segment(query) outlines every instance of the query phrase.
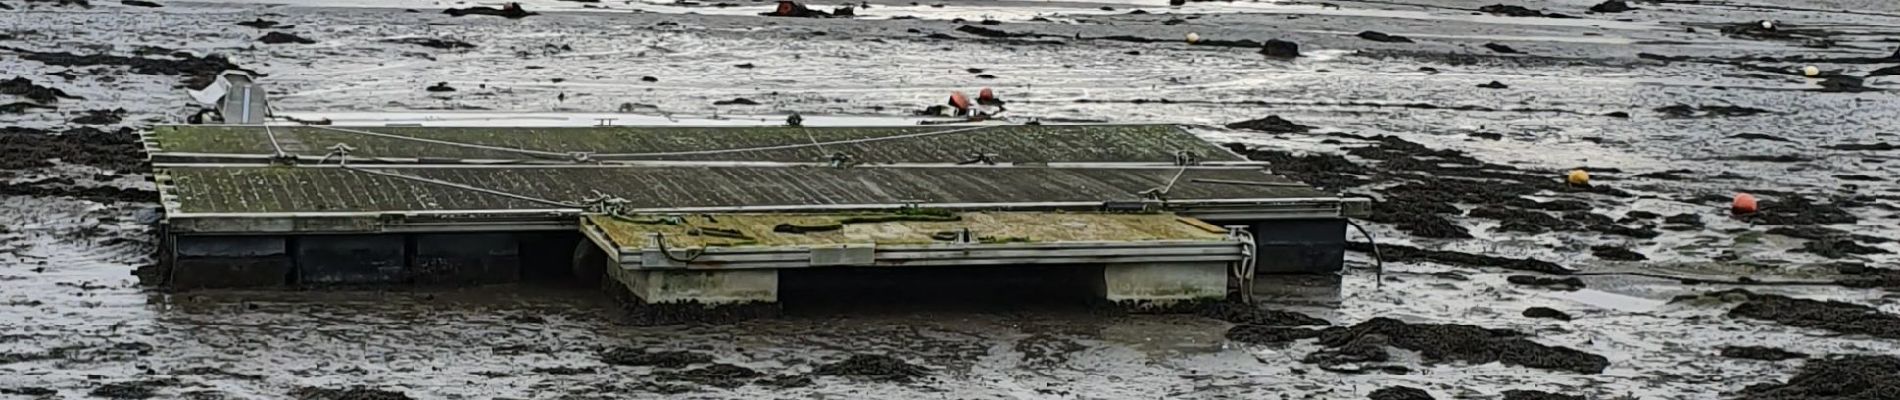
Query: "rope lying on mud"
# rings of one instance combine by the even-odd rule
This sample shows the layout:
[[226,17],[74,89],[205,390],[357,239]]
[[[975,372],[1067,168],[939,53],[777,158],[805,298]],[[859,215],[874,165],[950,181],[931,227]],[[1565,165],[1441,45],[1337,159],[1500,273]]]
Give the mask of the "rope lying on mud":
[[[1421,260],[1423,262],[1467,267],[1477,269],[1503,269],[1527,275],[1579,277],[1584,276],[1627,276],[1671,280],[1692,284],[1709,284],[1747,286],[1839,286],[1841,282],[1834,280],[1763,280],[1747,277],[1738,277],[1730,279],[1718,277],[1679,275],[1655,272],[1633,271],[1608,271],[1557,273],[1517,270],[1505,268],[1491,268],[1435,261]],[[1378,263],[1375,269],[1380,277],[1378,280],[1382,283],[1384,274],[1383,259],[1378,253],[1376,243],[1371,243],[1374,255]],[[1411,272],[1394,272],[1412,275],[1435,275],[1435,273]],[[1355,223],[1348,221],[1352,225],[1360,228],[1362,233],[1367,232]],[[1366,234],[1370,243],[1370,234]],[[1363,270],[1368,268],[1353,268]]]
[[1383,261],[1383,257],[1379,250],[1377,243],[1367,229],[1351,219],[1346,219],[1347,223],[1361,232],[1370,245],[1376,264],[1375,289],[1382,289],[1383,281],[1383,276],[1385,272]]

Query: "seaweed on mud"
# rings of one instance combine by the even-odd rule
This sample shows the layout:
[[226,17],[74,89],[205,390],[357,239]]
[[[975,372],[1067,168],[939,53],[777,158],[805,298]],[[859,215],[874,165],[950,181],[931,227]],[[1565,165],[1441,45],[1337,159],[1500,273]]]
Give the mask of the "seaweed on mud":
[[1847,268],[1842,269],[1841,273],[1848,276],[1838,279],[1837,283],[1844,286],[1859,288],[1900,288],[1900,270],[1884,268],[1873,268],[1859,267],[1850,272]]
[[668,371],[656,375],[659,379],[686,381],[702,385],[729,389],[744,386],[752,380],[764,375],[753,370],[743,367],[725,364],[713,364],[708,366],[682,371]]
[[1296,42],[1278,39],[1271,39],[1262,44],[1260,54],[1270,57],[1283,58],[1296,58],[1301,56],[1299,46]]
[[1328,328],[1320,337],[1320,345],[1335,349],[1355,344],[1370,337],[1384,337],[1390,346],[1418,352],[1429,362],[1456,361],[1474,364],[1497,362],[1525,367],[1591,374],[1601,373],[1610,364],[1606,357],[1565,347],[1544,345],[1531,341],[1518,331],[1457,324],[1414,324],[1384,317],[1372,319],[1349,327]]
[[815,383],[809,376],[799,375],[782,375],[771,377],[758,379],[754,383],[759,385],[778,388],[791,388],[808,387]]
[[869,379],[878,381],[899,382],[906,382],[929,375],[927,368],[910,364],[900,359],[885,355],[855,354],[844,360],[819,366],[814,370],[813,374],[831,376],[843,376]]
[[1699,298],[1728,299],[1741,299],[1741,303],[1727,313],[1731,317],[1777,322],[1784,325],[1825,330],[1846,334],[1858,334],[1890,339],[1900,339],[1900,316],[1884,313],[1873,307],[1838,301],[1825,301],[1795,298],[1781,295],[1755,293],[1745,290],[1736,289],[1677,297],[1677,301],[1691,300]]
[[1593,6],[1588,10],[1598,13],[1617,13],[1636,10],[1623,0],[1608,0],[1604,2]]
[[266,34],[258,39],[259,42],[270,44],[313,44],[317,41],[288,33],[272,31]]
[[88,127],[66,129],[57,133],[38,129],[14,127],[0,127],[0,169],[12,170],[47,167],[52,165],[49,159],[58,159],[64,162],[91,166],[119,172],[141,172],[150,170],[144,159],[144,150],[135,132],[128,128],[111,131]]
[[622,347],[603,352],[600,356],[602,362],[612,365],[633,366],[647,366],[674,369],[681,368],[695,364],[711,363],[713,358],[709,355],[687,351],[649,351],[645,348],[631,347]]
[[400,38],[396,39],[387,39],[382,41],[388,43],[408,44],[447,50],[464,49],[472,49],[477,47],[476,45],[457,40],[436,38]]
[[83,112],[82,116],[75,118],[70,121],[75,124],[88,125],[105,125],[116,124],[122,121],[127,110],[121,109],[115,109],[113,110],[88,110]]
[[26,102],[13,102],[15,103],[0,104],[0,114],[22,114],[31,109],[36,109],[57,110],[57,106],[44,105]]
[[95,388],[87,393],[91,396],[112,399],[145,399],[157,396],[158,389],[174,385],[176,380],[149,380],[109,383]]
[[1886,254],[1891,253],[1884,249],[1863,245],[1851,239],[1842,237],[1825,238],[1810,240],[1803,244],[1802,251],[1818,255],[1826,258],[1835,259],[1843,258],[1852,255]]
[[571,375],[590,374],[595,372],[595,369],[590,367],[576,367],[560,366],[558,367],[538,367],[531,370],[534,374],[552,375]]
[[1681,118],[1690,118],[1701,117],[1705,118],[1722,117],[1742,117],[1772,113],[1768,110],[1757,108],[1741,106],[1692,106],[1684,104],[1678,104],[1657,108],[1653,110],[1670,117]]
[[1558,278],[1554,278],[1525,275],[1512,275],[1507,277],[1507,282],[1512,284],[1543,287],[1561,290],[1577,290],[1585,287],[1584,283],[1578,278],[1574,277]]
[[141,0],[122,0],[121,3],[125,5],[130,6],[153,8],[159,8],[163,5],[154,2]]
[[1791,377],[1784,383],[1776,383],[1752,385],[1742,390],[1738,398],[1742,400],[1862,400],[1891,399],[1900,396],[1900,357],[1889,355],[1846,355],[1808,361]]
[[1569,321],[1573,318],[1568,314],[1561,311],[1546,307],[1531,307],[1523,311],[1521,315],[1528,318],[1536,318],[1553,319],[1563,321]]
[[[1569,268],[1553,263],[1532,258],[1509,258],[1439,250],[1430,250],[1391,244],[1378,245],[1379,254],[1390,262],[1411,262],[1426,261],[1468,267],[1484,267],[1552,274],[1568,274],[1576,272]],[[1362,242],[1347,242],[1346,249],[1369,254],[1372,250],[1372,245]]]
[[20,96],[42,104],[56,103],[60,98],[75,99],[80,97],[73,96],[59,89],[39,85],[24,77],[15,77],[5,81],[0,81],[0,94]]
[[[1302,359],[1302,363],[1317,364],[1324,370],[1344,372],[1358,372],[1357,369],[1344,368],[1350,364],[1373,363],[1388,361],[1391,355],[1385,348],[1391,344],[1391,339],[1387,336],[1376,334],[1354,336],[1333,344],[1327,344],[1324,338],[1322,342],[1327,348],[1309,354]],[[1322,331],[1322,339],[1326,336]]]
[[1282,326],[1321,326],[1332,325],[1329,321],[1296,312],[1266,309],[1258,305],[1244,302],[1232,301],[1219,301],[1202,304],[1193,310],[1194,314],[1207,318],[1216,319],[1236,324],[1251,325]]
[[1587,400],[1586,397],[1579,395],[1569,395],[1531,390],[1508,390],[1503,393],[1503,400]]
[[58,394],[58,391],[49,388],[26,386],[27,387],[4,388],[0,388],[0,394],[8,394],[35,397],[52,396]]
[[1600,259],[1616,261],[1644,261],[1648,258],[1640,253],[1630,250],[1626,247],[1605,245],[1591,247],[1592,254]]
[[1287,342],[1297,340],[1315,338],[1319,336],[1321,331],[1313,329],[1255,325],[1236,325],[1228,330],[1224,336],[1228,339],[1238,342],[1256,344],[1266,344]]
[[1371,400],[1436,400],[1427,392],[1418,388],[1402,386],[1392,386],[1376,390],[1369,394],[1368,398]]
[[195,77],[206,81],[222,72],[230,70],[248,71],[234,64],[222,55],[213,54],[202,57],[184,52],[174,52],[167,58],[156,58],[133,56],[118,56],[105,54],[83,55],[61,52],[40,52],[16,48],[0,47],[1,49],[20,54],[21,58],[53,66],[73,67],[78,66],[118,66],[127,67],[132,73],[146,75],[169,75]]
[[740,97],[742,98],[736,98],[729,100],[714,101],[713,105],[746,105],[750,106],[762,104],[753,100]]
[[1501,222],[1497,230],[1502,231],[1535,234],[1574,229],[1578,224],[1560,219],[1547,213],[1492,205],[1471,209],[1466,215],[1473,217],[1491,219]]
[[1725,346],[1720,349],[1721,357],[1770,361],[1777,361],[1805,358],[1809,356],[1801,353],[1792,352],[1777,348],[1757,346]]
[[463,8],[453,8],[445,9],[443,13],[454,17],[458,17],[470,15],[482,15],[499,16],[510,19],[518,19],[540,14],[527,11],[518,3],[510,3],[506,4],[499,8],[491,7],[475,6]]
[[236,23],[236,25],[250,27],[260,29],[267,29],[278,26],[280,23],[275,21],[265,20],[261,18],[257,18],[252,21],[242,22]]
[[1775,201],[1762,200],[1759,212],[1751,216],[1753,222],[1764,225],[1817,225],[1850,224],[1858,222],[1858,218],[1843,208],[1837,203],[1818,203],[1803,196],[1784,196]]
[[1521,6],[1498,4],[1480,7],[1478,11],[1491,14],[1515,17],[1535,17],[1558,18],[1575,18],[1577,17],[1562,14],[1552,13],[1545,13],[1541,11],[1529,9]]
[[1375,31],[1364,31],[1356,35],[1360,38],[1371,41],[1387,43],[1413,43],[1414,41],[1409,38],[1403,36],[1393,35]]
[[1271,115],[1264,118],[1232,123],[1225,125],[1226,128],[1252,130],[1273,133],[1306,133],[1315,127],[1298,124],[1284,119],[1276,115]]
[[1519,54],[1521,52],[1506,45],[1495,43],[1486,43],[1483,47],[1492,51],[1503,54]]
[[1480,88],[1493,89],[1508,89],[1509,86],[1498,81],[1492,81],[1484,84],[1476,85]]
[[358,386],[346,389],[340,389],[309,387],[304,387],[293,390],[290,394],[295,400],[408,400],[413,399],[404,392],[367,388],[367,387]]
[[134,188],[77,185],[69,178],[53,178],[28,182],[17,182],[7,185],[0,185],[0,195],[24,196],[67,197],[77,198],[100,203],[125,202],[152,203],[158,201],[158,193],[154,190]]
[[91,8],[92,6],[88,0],[23,0],[27,3],[54,3],[55,6],[79,6],[85,8]]
[[1044,333],[1039,333],[1018,341],[1012,346],[1015,351],[1023,355],[1023,361],[1028,364],[1048,366],[1065,364],[1073,354],[1087,349],[1087,347],[1072,340]]
[[1261,148],[1251,149],[1242,144],[1228,144],[1230,149],[1247,157],[1252,160],[1269,162],[1274,173],[1325,190],[1337,190],[1365,185],[1370,181],[1359,176],[1370,172],[1340,155],[1319,153],[1303,154]]
[[1853,151],[1883,151],[1900,150],[1900,145],[1896,145],[1891,143],[1880,142],[1869,144],[1846,144],[1821,146],[1824,148],[1836,150]]
[[1727,138],[1737,139],[1756,140],[1763,140],[1781,142],[1791,143],[1794,141],[1776,136],[1757,133],[1744,133],[1742,134],[1731,135]]

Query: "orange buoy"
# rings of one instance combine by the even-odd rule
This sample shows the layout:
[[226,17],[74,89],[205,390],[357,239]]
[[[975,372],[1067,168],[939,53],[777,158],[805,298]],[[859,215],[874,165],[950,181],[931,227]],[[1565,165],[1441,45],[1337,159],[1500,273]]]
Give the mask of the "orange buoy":
[[953,91],[948,104],[957,109],[961,113],[966,112],[970,109],[972,104],[966,95],[959,91]]
[[1576,169],[1569,172],[1566,177],[1567,183],[1573,186],[1585,186],[1589,184],[1590,176],[1584,169]]
[[1731,212],[1736,215],[1746,215],[1756,213],[1758,209],[1757,199],[1752,195],[1745,193],[1737,193],[1734,198],[1733,203],[1731,208]]
[[978,101],[986,101],[995,100],[996,98],[992,90],[986,87],[981,89],[979,93]]
[[791,1],[779,1],[777,4],[777,8],[773,14],[777,16],[793,16],[794,14],[795,3]]

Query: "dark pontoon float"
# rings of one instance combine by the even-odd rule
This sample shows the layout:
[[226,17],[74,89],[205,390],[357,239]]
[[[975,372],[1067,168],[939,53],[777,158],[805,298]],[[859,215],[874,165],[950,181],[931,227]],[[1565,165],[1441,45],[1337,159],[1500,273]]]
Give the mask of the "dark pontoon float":
[[1077,265],[1101,269],[1097,291],[1108,300],[1148,304],[1220,298],[1258,274],[1337,271],[1342,265],[1345,219],[1365,204],[1319,191],[1270,173],[1267,167],[1170,125],[1005,125],[874,127],[659,127],[495,128],[192,125],[157,127],[146,136],[164,206],[162,259],[174,288],[504,283],[557,273],[604,280],[645,303],[717,305],[775,303],[780,271],[799,268],[903,268]]

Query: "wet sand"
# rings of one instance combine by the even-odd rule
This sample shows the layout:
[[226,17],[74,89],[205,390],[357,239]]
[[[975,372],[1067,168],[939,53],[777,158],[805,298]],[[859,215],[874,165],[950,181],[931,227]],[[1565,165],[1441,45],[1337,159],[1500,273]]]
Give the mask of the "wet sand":
[[[1580,18],[1509,17],[1476,11],[1498,0],[1332,1],[1338,8],[1312,3],[1105,1],[1087,2],[874,2],[855,19],[768,18],[769,3],[699,4],[530,1],[526,18],[444,15],[445,5],[422,1],[164,2],[157,8],[94,0],[91,8],[0,0],[0,70],[68,95],[0,94],[0,104],[34,103],[0,115],[0,127],[65,131],[87,125],[107,132],[184,119],[186,83],[202,83],[209,53],[263,74],[285,113],[630,113],[703,120],[741,114],[768,121],[787,114],[897,119],[940,101],[946,91],[995,87],[1018,120],[1188,123],[1209,139],[1239,145],[1298,179],[1383,201],[1367,225],[1379,243],[1448,253],[1387,253],[1383,282],[1376,281],[1371,255],[1355,252],[1338,287],[1269,305],[1330,321],[1290,340],[1229,340],[1233,317],[1117,315],[1062,303],[975,309],[926,304],[892,310],[817,312],[736,324],[638,327],[616,321],[614,304],[592,288],[534,284],[482,288],[174,293],[140,285],[134,271],[151,264],[153,207],[134,154],[92,132],[18,140],[0,133],[6,189],[0,203],[0,398],[115,396],[165,398],[324,398],[402,394],[416,398],[1364,398],[1392,385],[1418,388],[1438,398],[1519,398],[1530,390],[1605,398],[1800,398],[1801,388],[1772,388],[1805,371],[1824,376],[1885,360],[1816,361],[1839,355],[1896,354],[1900,340],[1794,316],[1810,303],[1739,296],[1676,300],[1726,289],[1850,303],[1847,313],[1900,314],[1891,276],[1850,266],[1894,267],[1900,191],[1892,170],[1900,135],[1900,78],[1869,74],[1899,64],[1900,4],[1872,0],[1630,3],[1637,11],[1588,14],[1595,0],[1506,3]],[[1476,357],[1413,343],[1414,330],[1472,337],[1481,333],[1452,324],[1513,331],[1476,342],[1559,347],[1603,357],[1605,368],[1539,368],[1542,362]],[[1303,57],[1277,60],[1247,48],[1183,43],[1188,32],[1217,41],[1282,39],[1298,43]],[[1726,197],[1739,189],[1764,196],[1771,214],[1749,222],[1726,216]],[[694,354],[671,366],[609,364],[615,349]],[[1739,345],[1771,348],[1810,356],[1778,361],[1723,356]],[[1268,132],[1224,127],[1271,115],[1311,128]],[[1596,189],[1566,189],[1559,179],[1575,166],[1590,169]],[[1408,37],[1413,44],[1362,40],[1364,30]],[[259,42],[272,31],[309,39],[311,44]],[[1781,21],[1776,32],[1736,30],[1763,18]],[[1405,322],[1409,328],[1352,327],[1378,318]],[[1844,90],[1837,75],[1859,77],[1868,91]],[[1535,306],[1562,312],[1570,319],[1526,317]],[[1517,284],[1513,274],[1581,284]],[[432,46],[421,38],[455,40],[474,46]],[[1809,64],[1826,72],[1820,79],[1798,75]],[[268,29],[237,25],[261,19],[278,23]],[[714,105],[739,97],[760,105]],[[445,81],[455,92],[425,90]]]

